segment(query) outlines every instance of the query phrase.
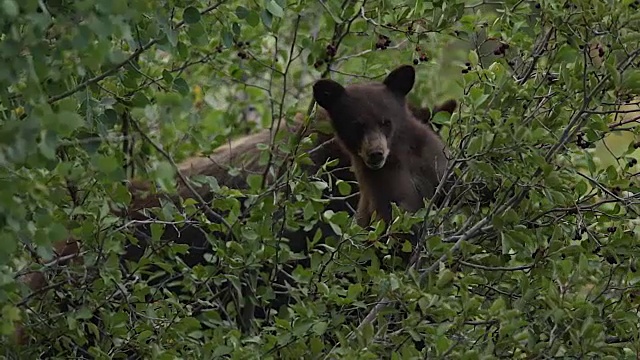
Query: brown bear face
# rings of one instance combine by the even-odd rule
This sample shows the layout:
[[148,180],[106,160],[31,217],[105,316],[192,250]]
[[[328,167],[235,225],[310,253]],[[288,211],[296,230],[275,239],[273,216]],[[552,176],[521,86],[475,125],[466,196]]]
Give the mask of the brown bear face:
[[328,112],[333,127],[337,136],[351,154],[360,157],[367,167],[374,170],[381,169],[385,164],[394,140],[394,133],[402,124],[408,121],[410,115],[407,109],[405,97],[412,88],[415,80],[415,71],[412,66],[406,65],[395,69],[388,75],[382,83],[355,84],[344,87],[333,80],[323,79],[316,82],[313,87],[313,92],[316,102]]

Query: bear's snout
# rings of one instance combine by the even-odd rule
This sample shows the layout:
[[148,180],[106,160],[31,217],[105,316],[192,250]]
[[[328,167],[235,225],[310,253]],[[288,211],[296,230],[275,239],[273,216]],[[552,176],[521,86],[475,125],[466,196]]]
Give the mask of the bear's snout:
[[389,152],[388,143],[386,137],[382,132],[368,132],[363,138],[359,153],[360,156],[369,169],[377,170],[381,168],[385,165]]
[[384,164],[385,160],[384,152],[380,150],[375,150],[372,152],[370,152],[367,156],[366,162],[369,167],[373,169],[377,169],[381,168]]

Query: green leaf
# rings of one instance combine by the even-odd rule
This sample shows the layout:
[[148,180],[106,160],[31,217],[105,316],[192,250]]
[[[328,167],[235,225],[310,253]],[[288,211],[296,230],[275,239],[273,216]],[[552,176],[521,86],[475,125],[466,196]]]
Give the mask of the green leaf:
[[472,67],[473,67],[477,66],[479,62],[479,58],[477,53],[475,50],[471,50],[468,55],[468,59]]
[[84,125],[84,121],[76,112],[63,111],[55,115],[55,120],[50,122],[50,129],[56,131],[60,137],[66,137],[70,135],[77,129]]
[[481,149],[483,140],[482,136],[476,136],[472,138],[471,138],[466,149],[469,155],[474,155]]
[[413,251],[413,246],[410,241],[405,241],[403,244],[401,251],[407,253],[409,253]]
[[348,182],[341,180],[339,180],[336,182],[338,187],[339,192],[342,196],[346,196],[350,194],[351,194],[351,186]]
[[268,29],[270,29],[272,24],[272,20],[273,18],[271,13],[265,10],[262,10],[260,13],[260,17],[264,26]]
[[199,22],[201,18],[201,14],[200,13],[195,7],[191,6],[190,6],[186,8],[185,9],[183,13],[183,20],[184,20],[186,24],[193,24]]
[[238,18],[240,19],[244,19],[248,17],[250,12],[249,11],[248,9],[242,6],[237,6],[235,12]]
[[3,0],[2,4],[2,8],[3,12],[7,17],[12,18],[18,16],[19,12],[19,8],[17,4],[14,0]]
[[349,285],[347,294],[347,298],[353,300],[354,300],[358,297],[360,293],[362,293],[363,288],[361,284],[357,283]]
[[232,30],[233,32],[236,36],[240,36],[241,34],[241,29],[239,24],[235,22],[232,25]]
[[8,233],[4,232],[0,232],[0,246],[3,250],[0,253],[0,264],[6,264],[9,259],[12,258],[13,253],[17,250],[17,239],[13,237]]
[[320,322],[316,322],[313,326],[312,331],[317,335],[323,335],[326,331],[328,326],[327,322],[321,321]]
[[640,92],[640,69],[632,69],[622,74],[623,80],[622,78],[621,86],[629,91],[636,93]]
[[176,78],[173,83],[173,88],[178,91],[181,95],[186,96],[190,93],[189,86],[186,81],[182,78]]
[[247,183],[252,190],[259,190],[262,185],[262,179],[263,179],[262,175],[256,174],[249,174],[247,177]]
[[269,0],[267,4],[266,8],[273,16],[278,17],[280,18],[284,16],[284,11],[280,5],[278,4],[273,0]]
[[449,123],[449,122],[451,115],[443,111],[437,113],[431,118],[430,122],[434,124],[444,125]]
[[68,237],[69,233],[65,226],[59,223],[54,223],[49,226],[48,230],[49,238],[50,242],[53,243],[64,240]]
[[97,169],[99,171],[106,174],[109,174],[116,170],[120,165],[115,157],[111,156],[98,154],[93,157],[92,162]]
[[247,25],[248,24],[253,27],[256,27],[260,22],[260,15],[255,11],[250,11],[246,18]]
[[233,45],[233,35],[227,30],[223,30],[222,35],[222,41],[223,45],[227,48],[231,48]]
[[575,186],[576,195],[581,196],[585,194],[586,194],[588,187],[587,183],[583,180],[580,180]]
[[444,269],[443,271],[439,273],[439,276],[436,285],[439,288],[443,288],[449,284],[455,277],[455,273],[448,269]]

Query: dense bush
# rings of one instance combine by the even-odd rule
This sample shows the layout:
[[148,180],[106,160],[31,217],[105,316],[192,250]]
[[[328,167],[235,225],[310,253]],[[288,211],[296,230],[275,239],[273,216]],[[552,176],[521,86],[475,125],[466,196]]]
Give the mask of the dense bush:
[[[185,0],[0,0],[0,224],[0,293],[2,353],[9,358],[65,357],[106,359],[133,356],[156,358],[495,358],[636,358],[640,351],[638,303],[640,246],[636,123],[640,117],[640,17],[638,1],[545,0],[541,1],[301,1],[267,0],[258,2]],[[431,206],[416,214],[400,214],[391,230],[406,230],[413,223],[424,223],[419,258],[406,269],[400,267],[380,226],[365,230],[352,224],[352,213],[324,211],[320,190],[336,186],[344,196],[352,189],[348,182],[328,183],[318,174],[303,174],[300,166],[308,162],[310,138],[299,141],[278,119],[292,120],[297,112],[314,122],[311,83],[324,76],[343,82],[378,81],[399,64],[414,63],[419,75],[410,96],[412,103],[430,107],[451,97],[461,104],[452,117],[442,112],[431,119],[451,148],[460,191],[441,206]],[[196,209],[197,194],[183,196],[185,211],[166,202],[157,212],[158,221],[126,219],[115,211],[133,201],[126,179],[151,181],[160,192],[175,194],[177,169],[185,161],[260,129],[278,130],[284,136],[273,141],[287,157],[270,156],[265,146],[260,160],[273,170],[247,176],[248,189],[231,189],[210,176],[192,179],[207,182],[213,197],[209,210]],[[139,264],[153,264],[179,278],[182,292],[169,292],[170,279],[154,285],[135,265],[120,266],[118,259],[135,226],[146,225],[153,241],[159,241],[163,228],[177,227],[193,221],[212,231],[208,239],[214,254],[195,267],[175,256],[188,250],[184,245],[168,246],[162,254],[146,254]],[[281,240],[283,228],[307,227],[326,220],[339,237],[309,239],[309,253],[290,252]],[[81,260],[66,264],[54,255],[52,245],[70,237],[80,240]],[[281,291],[292,300],[277,313],[254,317],[243,309],[263,308]],[[46,273],[47,285],[31,291],[19,277],[37,269]],[[206,211],[222,212],[233,233],[224,237],[225,227],[205,220]],[[23,324],[29,343],[18,345],[13,334]],[[279,169],[287,171],[264,184],[263,175]],[[294,260],[306,260],[284,272],[280,269]]]

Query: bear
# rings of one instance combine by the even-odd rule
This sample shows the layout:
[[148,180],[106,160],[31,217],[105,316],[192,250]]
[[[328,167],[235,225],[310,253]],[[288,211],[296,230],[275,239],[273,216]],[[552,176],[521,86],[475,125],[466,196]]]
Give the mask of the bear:
[[[244,190],[248,187],[245,178],[248,173],[262,173],[264,166],[258,163],[257,158],[260,150],[255,146],[261,143],[268,144],[270,139],[268,129],[246,136],[219,147],[210,156],[197,156],[178,164],[179,171],[188,178],[198,175],[210,175],[216,177],[220,185]],[[328,159],[339,159],[338,164],[332,176],[352,183],[352,194],[359,190],[354,174],[350,169],[351,159],[349,155],[335,139],[331,132],[321,131],[314,124],[303,135],[316,132],[317,136],[314,146],[317,150],[310,154],[312,164],[304,165],[303,170],[309,174],[315,174]],[[131,205],[125,210],[113,210],[114,214],[136,220],[146,220],[149,216],[144,214],[144,210],[159,206],[161,197],[178,204],[180,198],[193,197],[190,190],[177,176],[178,194],[170,196],[154,192],[152,182],[133,180],[127,184],[132,195]],[[207,244],[206,235],[196,226],[189,225],[178,231],[170,227],[166,228],[163,240],[190,244],[190,252],[183,261],[190,267],[203,261],[204,248]],[[140,245],[127,244],[121,260],[137,261],[143,256],[146,240],[151,235],[148,226],[142,225],[134,229],[135,237],[140,240]],[[318,227],[323,234],[334,233],[327,224],[320,223],[310,231],[299,230],[287,233],[292,251],[306,251],[306,237],[313,235]],[[411,112],[427,125],[432,115],[440,111],[454,112],[455,100],[449,100],[443,104],[434,106],[433,111],[410,104]],[[336,211],[347,211],[357,207],[358,199],[357,194],[345,200],[331,200],[326,208]],[[34,277],[20,279],[35,291],[45,286],[46,282],[41,273],[35,273]],[[73,238],[54,246],[61,251],[63,256],[78,251],[78,245]],[[201,196],[207,201],[211,199],[208,188],[204,186],[194,187]],[[241,168],[241,173],[231,176],[226,169],[232,164]],[[318,122],[329,121],[325,113],[318,113]],[[297,130],[302,123],[299,116],[294,123],[293,130]],[[329,196],[337,197],[342,196],[334,189],[329,189]],[[22,335],[21,344],[26,342],[22,328],[18,327],[17,333]],[[272,308],[278,308],[278,303],[284,303],[286,299],[275,303]]]
[[448,151],[444,143],[431,127],[419,121],[411,112],[407,104],[406,97],[413,87],[415,80],[415,68],[410,65],[404,65],[392,70],[381,83],[371,83],[353,84],[345,87],[332,79],[321,79],[313,84],[313,97],[330,119],[337,140],[345,152],[349,154],[360,189],[360,194],[356,215],[356,223],[364,228],[371,220],[382,219],[386,224],[390,223],[392,210],[391,203],[395,203],[403,210],[414,212],[423,206],[423,199],[434,197],[436,189],[443,178],[448,166]]

